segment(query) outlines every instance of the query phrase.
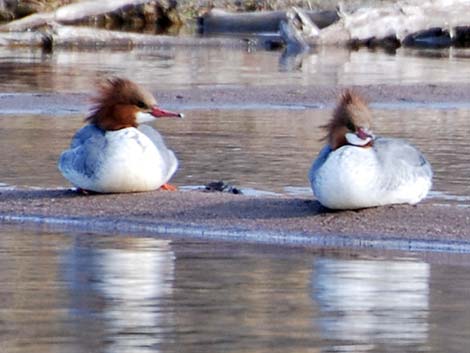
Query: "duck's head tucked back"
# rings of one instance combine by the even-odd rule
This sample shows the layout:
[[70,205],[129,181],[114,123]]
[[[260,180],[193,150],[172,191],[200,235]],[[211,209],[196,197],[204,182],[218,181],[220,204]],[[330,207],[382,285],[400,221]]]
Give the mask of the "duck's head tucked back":
[[130,127],[136,127],[141,123],[150,121],[156,118],[165,117],[183,117],[182,114],[164,110],[158,107],[156,100],[151,93],[129,80],[117,77],[108,79],[100,84],[98,88],[98,95],[93,100],[94,105],[93,110],[90,116],[86,118],[88,122],[95,125],[103,130],[108,130],[112,131]]
[[372,114],[364,100],[357,94],[351,90],[347,90],[342,93],[339,101],[332,118],[325,127],[327,131],[326,138],[332,150],[335,150],[345,145],[352,145],[364,147],[369,146],[373,143],[373,136],[371,132]]

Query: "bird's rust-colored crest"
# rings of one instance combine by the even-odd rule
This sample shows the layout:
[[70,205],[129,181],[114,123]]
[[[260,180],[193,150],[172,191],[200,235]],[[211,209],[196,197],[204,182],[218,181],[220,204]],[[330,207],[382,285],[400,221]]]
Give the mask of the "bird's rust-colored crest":
[[327,140],[331,148],[336,149],[348,143],[347,142],[345,136],[347,132],[354,132],[358,127],[369,128],[372,121],[372,115],[364,99],[357,93],[350,89],[346,89],[341,95],[334,111],[332,117],[328,123],[321,127],[326,130],[326,136],[323,138]]
[[97,95],[92,98],[93,107],[91,113],[85,120],[105,130],[116,130],[127,127],[136,127],[135,114],[137,110],[148,110],[156,104],[154,97],[148,92],[130,80],[118,77],[113,77],[103,81],[98,84]]

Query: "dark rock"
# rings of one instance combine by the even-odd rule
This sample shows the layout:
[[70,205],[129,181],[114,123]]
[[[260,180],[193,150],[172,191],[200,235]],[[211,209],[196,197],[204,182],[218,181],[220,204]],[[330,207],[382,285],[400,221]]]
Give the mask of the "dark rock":
[[233,186],[224,182],[225,181],[213,181],[215,182],[210,182],[206,185],[204,190],[208,192],[222,192],[234,194],[243,194],[241,190],[240,189]]

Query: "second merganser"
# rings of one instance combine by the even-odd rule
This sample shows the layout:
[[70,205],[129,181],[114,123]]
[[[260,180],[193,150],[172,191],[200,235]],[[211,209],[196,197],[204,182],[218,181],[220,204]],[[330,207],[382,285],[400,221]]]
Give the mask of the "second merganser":
[[416,204],[426,196],[432,186],[432,170],[430,164],[418,149],[402,139],[379,137],[374,137],[370,129],[372,120],[372,114],[367,105],[361,97],[351,90],[346,90],[342,95],[331,120],[326,126],[328,143],[320,152],[313,164],[308,175],[314,195],[323,206],[332,209],[355,209],[401,203]]
[[161,135],[148,125],[138,125],[162,117],[183,117],[183,115],[159,108],[153,95],[130,80],[121,78],[111,78],[102,83],[99,88],[99,94],[94,100],[95,106],[90,116],[85,119],[89,124],[80,129],[73,137],[70,148],[61,154],[58,165],[59,169],[65,178],[80,190],[102,193],[115,193],[149,191],[161,188],[171,190],[175,188],[167,183],[177,169],[178,162],[173,152],[167,148]]

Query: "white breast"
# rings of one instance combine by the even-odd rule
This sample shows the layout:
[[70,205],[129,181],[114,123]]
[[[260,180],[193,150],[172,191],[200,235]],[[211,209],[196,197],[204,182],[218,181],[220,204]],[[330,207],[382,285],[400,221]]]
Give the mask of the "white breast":
[[[119,192],[132,192],[153,190],[157,189],[169,180],[177,168],[177,161],[172,151],[168,150],[164,144],[157,146],[145,134],[134,128],[128,128],[115,131],[108,131],[100,136],[94,133],[93,139],[89,138],[83,140],[73,148],[63,153],[59,163],[59,167],[63,174],[72,184],[83,189],[104,193]],[[96,147],[98,138],[99,143],[100,147]]]
[[376,198],[377,170],[374,156],[369,148],[365,148],[346,146],[335,151],[331,152],[321,168],[315,173],[312,184],[315,196],[324,206],[334,209],[344,209],[366,207],[369,205],[371,198]]
[[324,149],[310,170],[309,177],[314,194],[321,204],[332,209],[353,209],[377,206],[396,203],[406,203],[415,204],[425,197],[431,186],[432,172],[429,164],[417,149],[401,140],[393,139],[378,139],[373,148],[366,148],[351,146],[344,146],[334,151]]

